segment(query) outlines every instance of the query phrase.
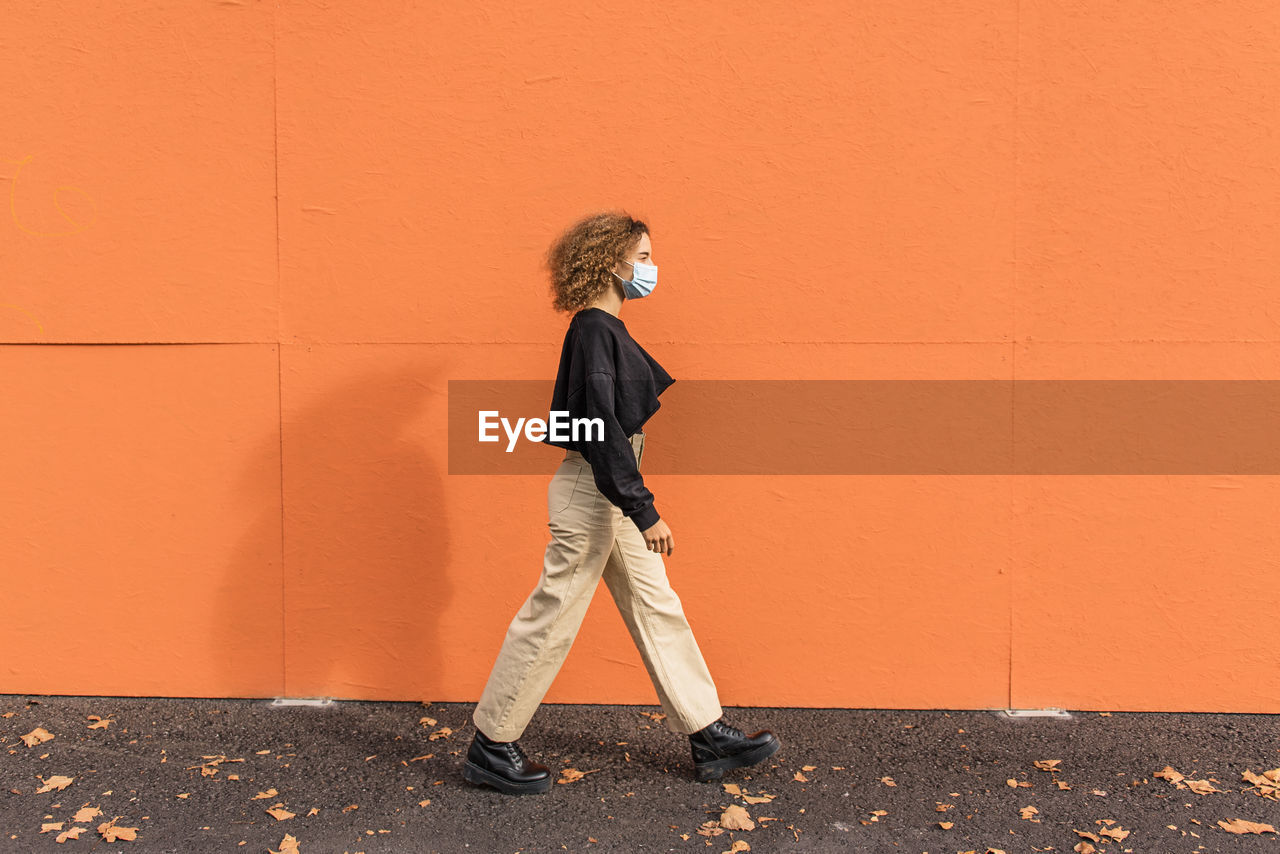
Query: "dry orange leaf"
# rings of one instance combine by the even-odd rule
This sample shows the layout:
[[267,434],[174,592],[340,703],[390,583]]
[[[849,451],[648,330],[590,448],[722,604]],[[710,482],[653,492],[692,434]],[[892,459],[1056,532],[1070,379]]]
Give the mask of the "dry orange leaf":
[[55,775],[46,779],[42,776],[36,775],[45,784],[35,790],[36,793],[42,793],[54,790],[63,790],[73,782],[74,778],[60,775]]
[[37,727],[29,733],[21,736],[26,746],[31,747],[49,740],[53,739],[54,735],[50,733],[42,727]]
[[800,782],[809,782],[808,778],[801,772],[797,771],[793,777],[793,781]]
[[72,819],[72,823],[87,823],[91,821],[102,814],[101,810],[95,807],[85,806],[78,810]]
[[738,830],[749,831],[754,829],[756,825],[744,808],[735,804],[725,808],[719,820],[719,826],[727,830]]
[[725,791],[729,794],[737,796],[741,796],[742,792],[739,785],[734,783],[724,783],[722,785]]
[[109,822],[99,824],[96,831],[108,842],[115,842],[119,840],[124,840],[131,841],[136,840],[138,827],[129,827],[117,826],[116,822],[122,817],[116,816]]
[[1057,786],[1060,790],[1069,790],[1071,786],[1064,781],[1055,779],[1054,781]]
[[1221,791],[1213,786],[1209,780],[1188,780],[1183,781],[1186,787],[1190,789],[1194,792],[1202,795]]
[[740,852],[746,852],[751,850],[749,844],[744,840],[735,840],[727,851],[721,853],[724,854],[737,854]]
[[446,738],[452,734],[453,730],[448,727],[442,727],[428,735],[430,741],[438,740]]
[[56,838],[56,842],[62,843],[69,839],[73,840],[78,839],[80,835],[89,828],[81,826],[74,826],[59,834]]
[[811,772],[817,770],[817,766],[811,765],[802,765],[802,770],[806,772]]
[[260,791],[250,799],[266,799],[274,797],[278,795],[278,792],[275,788],[271,788],[265,791]]
[[893,778],[889,776],[885,776],[880,778],[880,782],[887,786],[894,787],[897,785]]
[[64,822],[61,821],[57,822],[52,822],[42,823],[40,833],[45,833],[57,830],[62,830]]
[[1277,832],[1273,826],[1269,824],[1252,822],[1241,819],[1234,819],[1229,822],[1219,820],[1217,823],[1221,828],[1231,833],[1238,834],[1252,833],[1259,834],[1268,832],[1273,833]]
[[425,727],[435,726],[437,723],[437,719],[430,717],[423,717],[419,719],[419,723]]
[[1182,774],[1178,772],[1171,766],[1166,765],[1164,769],[1153,774],[1154,777],[1166,779],[1169,783],[1174,784],[1181,782],[1185,778]]
[[756,795],[744,794],[742,797],[747,803],[752,805],[771,802],[776,796],[771,794],[763,793]]
[[954,822],[941,821],[937,823],[941,829],[950,829],[954,826]]
[[278,852],[269,850],[270,854],[300,854],[298,840],[290,834],[286,834],[280,845],[280,849]]
[[717,820],[709,820],[704,822],[696,832],[700,835],[711,837],[720,835],[725,832]]
[[1101,839],[1095,833],[1084,831],[1074,830],[1078,835],[1095,843],[1101,843]]
[[561,778],[556,782],[559,784],[568,784],[582,779],[587,774],[597,772],[602,769],[594,769],[583,771],[571,767],[562,769],[561,774]]
[[1123,841],[1131,832],[1124,830],[1118,825],[1114,828],[1110,827],[1099,830],[1099,836],[1107,837],[1116,841]]
[[88,729],[106,729],[113,720],[109,718],[105,718],[95,715],[89,715],[86,719],[93,722],[88,725]]
[[1082,840],[1073,847],[1073,851],[1077,852],[1077,854],[1095,854],[1097,849],[1090,843]]
[[1027,806],[1020,809],[1020,817],[1025,820],[1040,821],[1032,817],[1038,813],[1038,809],[1034,806]]
[[1062,761],[1058,759],[1054,759],[1050,760],[1039,760],[1034,762],[1035,767],[1043,771],[1053,771],[1057,770],[1057,765]]
[[286,820],[295,817],[296,814],[284,808],[283,803],[278,803],[264,810],[278,821]]
[[1260,776],[1247,769],[1242,774],[1242,779],[1251,784],[1250,789],[1256,789],[1259,796],[1274,799],[1280,799],[1280,768],[1265,771]]

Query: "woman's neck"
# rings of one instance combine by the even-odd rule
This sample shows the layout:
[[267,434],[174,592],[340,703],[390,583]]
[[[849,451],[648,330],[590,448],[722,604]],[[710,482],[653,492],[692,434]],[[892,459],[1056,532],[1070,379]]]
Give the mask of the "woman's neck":
[[587,306],[601,309],[619,318],[622,306],[625,301],[621,286],[615,281],[611,288],[601,294]]

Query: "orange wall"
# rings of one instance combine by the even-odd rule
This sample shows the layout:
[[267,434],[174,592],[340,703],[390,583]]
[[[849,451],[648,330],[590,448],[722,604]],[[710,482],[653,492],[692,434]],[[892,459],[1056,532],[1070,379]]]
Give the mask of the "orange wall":
[[[163,2],[142,7],[42,5],[10,13],[0,39],[11,70],[1,95],[0,187],[8,198],[0,227],[0,545],[4,574],[0,693],[475,700],[511,617],[540,573],[551,450],[545,476],[467,477],[447,474],[447,380],[553,377],[566,318],[551,311],[538,261],[551,237],[583,212],[619,206],[650,221],[662,287],[623,313],[629,328],[677,379],[1280,379],[1276,294],[1280,217],[1274,58],[1280,46],[1280,5],[1075,3],[823,4],[798,15],[791,4],[530,4]],[[944,708],[995,707],[1280,712],[1280,653],[1266,631],[1279,618],[1280,478],[1269,476],[652,476],[647,478],[680,545],[666,563],[727,704]],[[642,665],[603,587],[548,702],[655,702]],[[675,440],[653,419],[646,464]]]

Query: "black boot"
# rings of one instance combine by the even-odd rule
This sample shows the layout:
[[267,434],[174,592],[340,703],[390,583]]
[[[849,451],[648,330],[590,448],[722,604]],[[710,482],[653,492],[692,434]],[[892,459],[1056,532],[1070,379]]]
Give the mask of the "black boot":
[[506,794],[545,793],[552,785],[550,770],[545,766],[529,760],[517,742],[496,742],[491,740],[477,728],[473,741],[469,749],[463,770],[464,779],[476,785],[488,785]]
[[722,719],[689,736],[695,768],[695,776],[698,781],[708,781],[718,779],[727,771],[735,768],[753,765],[773,755],[780,747],[778,739],[768,730],[759,731],[748,737],[741,731],[731,726]]

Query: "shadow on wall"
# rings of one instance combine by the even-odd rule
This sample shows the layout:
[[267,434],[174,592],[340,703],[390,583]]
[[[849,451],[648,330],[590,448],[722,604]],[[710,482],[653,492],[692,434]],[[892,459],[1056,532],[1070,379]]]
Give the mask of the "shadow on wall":
[[[247,495],[263,507],[260,517],[239,543],[216,606],[221,615],[210,641],[219,655],[220,679],[232,696],[334,697],[338,699],[429,700],[444,693],[446,653],[438,622],[453,596],[447,573],[450,549],[442,473],[448,449],[429,445],[430,437],[444,433],[421,428],[423,424],[443,424],[447,399],[436,380],[443,368],[433,365],[368,371],[345,381],[317,403],[287,414],[283,430],[283,515],[274,495]],[[249,468],[272,463],[280,452],[276,437],[267,438]],[[275,553],[265,546],[279,537],[283,518],[283,566],[262,563],[261,555]],[[246,596],[283,604],[270,610],[245,601]],[[325,356],[322,345],[298,345],[319,356]],[[286,378],[294,371],[286,348],[283,373]]]

